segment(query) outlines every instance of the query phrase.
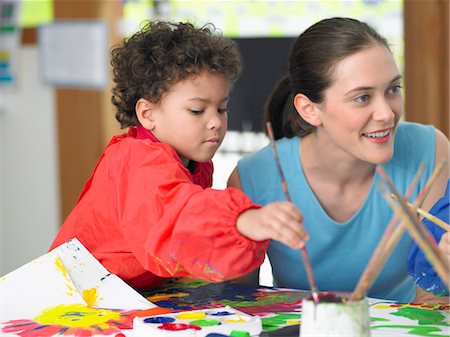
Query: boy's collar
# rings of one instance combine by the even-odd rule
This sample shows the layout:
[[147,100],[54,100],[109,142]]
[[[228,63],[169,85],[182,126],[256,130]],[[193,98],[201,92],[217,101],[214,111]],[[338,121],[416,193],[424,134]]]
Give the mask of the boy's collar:
[[140,126],[136,126],[136,138],[139,139],[150,139],[155,142],[160,142],[150,131],[139,125]]

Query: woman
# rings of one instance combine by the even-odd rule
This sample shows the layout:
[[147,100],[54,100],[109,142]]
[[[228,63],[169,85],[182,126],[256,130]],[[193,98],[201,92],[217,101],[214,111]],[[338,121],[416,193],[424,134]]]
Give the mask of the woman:
[[[320,21],[309,28],[294,41],[290,51],[288,75],[279,82],[266,103],[265,122],[271,121],[283,170],[292,199],[304,215],[304,225],[310,237],[307,247],[319,290],[353,290],[394,213],[375,186],[380,179],[375,169],[377,165],[382,165],[400,191],[404,194],[420,164],[425,163],[427,168],[411,197],[413,201],[432,173],[436,163],[449,158],[449,142],[441,132],[433,127],[400,121],[403,111],[400,74],[386,40],[367,24],[351,18],[333,18]],[[229,180],[229,186],[240,188],[256,203],[264,204],[285,199],[273,154],[269,146],[239,161]],[[414,281],[407,274],[406,259],[412,239],[405,233],[372,286],[368,296],[407,302],[415,299]],[[308,281],[299,252],[279,242],[272,240],[268,252],[276,286],[309,289]],[[428,210],[443,193],[449,174],[448,166],[435,183],[422,207]],[[257,279],[257,270],[248,277],[255,283]],[[418,291],[416,300],[421,300],[424,291]]]

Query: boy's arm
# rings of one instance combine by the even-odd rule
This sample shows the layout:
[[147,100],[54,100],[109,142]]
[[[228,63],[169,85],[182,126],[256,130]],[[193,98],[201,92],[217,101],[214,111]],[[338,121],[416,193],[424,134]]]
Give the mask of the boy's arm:
[[122,235],[127,242],[134,255],[145,269],[160,277],[180,277],[188,275],[216,281],[220,281],[238,277],[256,268],[263,262],[268,244],[268,240],[254,241],[239,233],[236,227],[237,218],[245,211],[259,206],[255,204],[243,193],[235,189],[217,190],[210,188],[204,188],[192,182],[186,170],[170,151],[160,145],[141,143],[135,145],[130,153],[124,174],[120,175],[120,181],[113,184],[117,189],[118,221]]

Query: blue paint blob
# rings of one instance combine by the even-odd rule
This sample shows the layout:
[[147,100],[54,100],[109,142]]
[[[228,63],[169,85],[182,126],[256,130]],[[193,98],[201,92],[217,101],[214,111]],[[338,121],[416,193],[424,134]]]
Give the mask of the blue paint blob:
[[234,315],[234,313],[226,311],[220,311],[218,312],[209,314],[212,316],[225,316]]
[[147,323],[170,323],[175,321],[175,318],[171,317],[164,317],[161,316],[157,317],[149,317],[144,319],[144,322]]
[[227,335],[225,335],[217,333],[208,333],[210,334],[206,335],[206,337],[230,337]]

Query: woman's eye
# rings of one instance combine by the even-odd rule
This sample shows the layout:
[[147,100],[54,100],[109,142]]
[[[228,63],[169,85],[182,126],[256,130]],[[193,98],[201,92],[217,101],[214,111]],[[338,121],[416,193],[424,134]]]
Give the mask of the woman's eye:
[[228,112],[228,108],[219,108],[217,111],[221,114]]
[[400,94],[401,92],[402,86],[400,85],[396,85],[392,87],[389,90],[390,93],[395,94]]
[[364,95],[359,96],[354,100],[361,103],[363,103],[369,100],[369,96],[368,94],[364,94]]

